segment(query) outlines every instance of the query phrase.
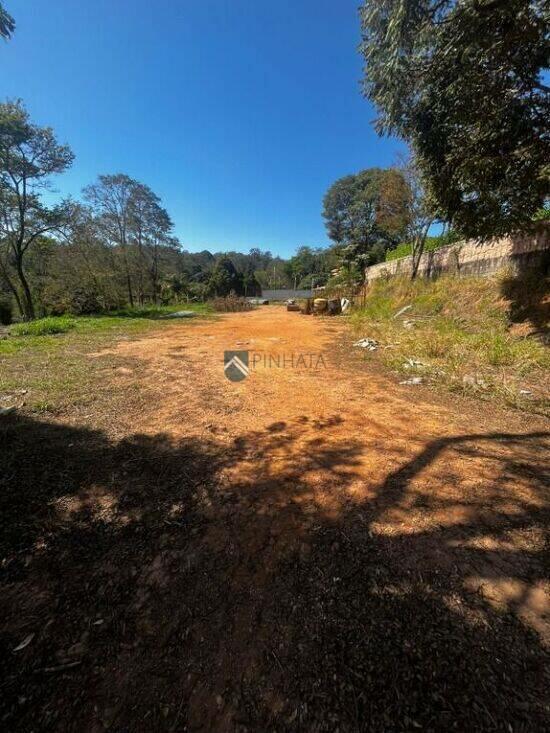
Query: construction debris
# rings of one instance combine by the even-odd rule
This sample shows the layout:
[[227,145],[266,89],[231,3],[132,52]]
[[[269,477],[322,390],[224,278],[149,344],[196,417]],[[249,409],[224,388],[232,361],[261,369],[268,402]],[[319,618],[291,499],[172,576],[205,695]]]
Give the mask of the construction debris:
[[328,300],[325,298],[315,298],[313,302],[313,312],[316,314],[324,313],[328,307]]
[[407,358],[403,366],[404,366],[405,369],[418,368],[426,367],[427,365],[419,360],[410,358]]
[[377,341],[373,339],[365,337],[359,340],[352,345],[355,347],[364,348],[370,350],[368,351],[373,351],[377,349],[379,345]]
[[400,382],[401,385],[418,385],[422,384],[424,378],[417,376],[408,379]]
[[197,316],[196,312],[192,311],[178,311],[173,313],[167,314],[160,316],[161,319],[168,319],[187,318],[191,318]]
[[409,305],[405,306],[395,313],[393,317],[395,319],[402,315],[402,314],[406,312],[412,308],[412,305]]

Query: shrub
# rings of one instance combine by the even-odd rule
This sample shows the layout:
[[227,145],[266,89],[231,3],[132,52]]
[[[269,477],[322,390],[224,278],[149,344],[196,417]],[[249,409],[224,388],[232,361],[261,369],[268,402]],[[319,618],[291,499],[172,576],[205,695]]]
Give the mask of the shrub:
[[12,320],[12,306],[11,302],[6,298],[0,298],[0,324],[5,325],[9,325]]
[[214,298],[211,302],[213,310],[219,312],[239,312],[252,310],[254,306],[245,298],[231,293],[229,296]]
[[17,324],[11,327],[10,334],[14,336],[38,336],[65,333],[77,326],[75,320],[65,316],[59,317],[48,317],[32,321]]
[[89,315],[99,313],[102,309],[101,305],[97,296],[94,292],[90,292],[82,289],[77,289],[70,297],[68,304],[67,311],[76,315]]

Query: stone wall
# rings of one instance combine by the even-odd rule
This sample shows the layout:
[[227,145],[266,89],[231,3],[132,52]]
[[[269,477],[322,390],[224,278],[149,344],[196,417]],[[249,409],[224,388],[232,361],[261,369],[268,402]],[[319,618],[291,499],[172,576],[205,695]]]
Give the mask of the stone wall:
[[[550,225],[541,225],[534,234],[526,235],[516,235],[481,243],[474,240],[467,240],[422,254],[417,276],[434,277],[444,273],[451,273],[461,275],[488,275],[507,267],[511,267],[516,271],[529,267],[547,267],[550,256]],[[366,282],[382,277],[398,275],[410,275],[412,271],[412,257],[408,256],[396,260],[382,263],[366,268]]]

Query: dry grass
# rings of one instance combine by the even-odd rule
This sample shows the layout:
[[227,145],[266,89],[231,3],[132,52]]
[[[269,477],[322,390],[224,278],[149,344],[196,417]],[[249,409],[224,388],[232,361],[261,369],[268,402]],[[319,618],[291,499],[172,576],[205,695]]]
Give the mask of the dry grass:
[[[550,366],[550,352],[545,342],[545,333],[548,327],[546,295],[547,284],[542,277],[527,276],[519,279],[503,273],[493,278],[465,277],[442,277],[435,281],[418,280],[414,282],[403,278],[377,281],[370,286],[364,308],[354,314],[353,323],[358,336],[368,336],[380,342],[379,354],[384,363],[399,374],[422,375],[426,381],[446,385],[450,390],[472,392],[484,397],[492,396],[519,407],[539,412],[548,412],[548,377]],[[410,307],[399,316],[395,315],[406,306]]]

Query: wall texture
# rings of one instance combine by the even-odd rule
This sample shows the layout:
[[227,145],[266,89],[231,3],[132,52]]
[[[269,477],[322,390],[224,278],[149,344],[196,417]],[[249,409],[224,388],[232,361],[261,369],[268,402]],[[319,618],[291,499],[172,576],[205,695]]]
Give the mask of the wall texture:
[[[532,266],[547,266],[550,255],[550,225],[541,225],[533,235],[516,235],[481,243],[471,240],[460,242],[422,255],[417,276],[434,277],[444,273],[450,273],[462,275],[488,275],[506,267],[511,267],[517,270]],[[370,281],[378,278],[396,275],[410,275],[412,270],[412,257],[408,256],[397,260],[382,263],[366,268],[366,280]]]

